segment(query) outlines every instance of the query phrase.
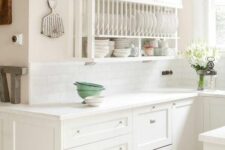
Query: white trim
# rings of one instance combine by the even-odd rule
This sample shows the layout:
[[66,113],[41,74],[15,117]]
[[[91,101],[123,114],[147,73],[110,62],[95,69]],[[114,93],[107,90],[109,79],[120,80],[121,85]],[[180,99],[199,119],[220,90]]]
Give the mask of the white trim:
[[207,22],[208,38],[208,44],[211,46],[217,47],[217,48],[221,49],[221,52],[225,53],[225,45],[217,45],[216,28],[216,4],[219,4],[225,5],[225,1],[221,1],[218,3],[218,0],[208,0],[207,4],[208,6],[207,5],[207,9],[206,13],[207,11],[208,13],[206,17],[207,19],[208,24]]
[[208,11],[207,18],[207,22],[208,26],[207,24],[208,36],[208,44],[212,46],[216,46],[216,23],[215,19],[216,15],[214,14],[216,14],[215,5],[215,0],[208,0],[207,5],[207,13]]

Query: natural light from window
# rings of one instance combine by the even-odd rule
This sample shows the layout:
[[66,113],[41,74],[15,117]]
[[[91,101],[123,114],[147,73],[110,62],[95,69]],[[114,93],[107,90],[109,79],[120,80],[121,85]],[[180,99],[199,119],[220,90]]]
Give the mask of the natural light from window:
[[216,2],[215,1],[216,15],[216,45],[222,48],[225,48],[225,0],[215,0]]

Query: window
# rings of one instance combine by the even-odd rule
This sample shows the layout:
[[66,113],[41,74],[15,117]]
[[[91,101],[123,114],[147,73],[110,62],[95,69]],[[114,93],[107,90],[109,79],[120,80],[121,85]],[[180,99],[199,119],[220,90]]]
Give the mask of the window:
[[223,48],[225,48],[225,0],[215,0],[215,19],[216,23],[215,27],[216,27],[215,31],[216,35],[216,46]]
[[208,41],[210,45],[218,47],[221,51],[225,52],[225,0],[208,0],[209,7],[208,8]]

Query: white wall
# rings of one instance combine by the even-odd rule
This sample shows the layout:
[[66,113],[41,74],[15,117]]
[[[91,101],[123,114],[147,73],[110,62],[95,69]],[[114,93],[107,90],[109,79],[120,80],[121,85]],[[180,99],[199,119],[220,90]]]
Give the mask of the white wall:
[[[183,64],[188,64],[180,60],[179,63],[175,61],[151,62],[146,64],[142,63],[131,63],[99,64],[92,66],[79,65],[75,63],[31,63],[30,77],[30,104],[36,104],[41,103],[68,102],[80,100],[76,93],[73,82],[78,81],[86,81],[98,83],[105,85],[107,89],[106,93],[107,95],[132,91],[145,90],[151,90],[152,88],[175,87],[183,86],[185,84],[189,87],[193,85],[190,81],[184,80],[184,83],[181,83],[184,71],[177,68],[183,68]],[[29,10],[33,12],[31,19],[33,18],[29,25],[33,28],[30,32],[34,36],[30,38],[32,43],[30,62],[34,62],[60,59],[60,57],[65,58],[66,54],[68,51],[68,41],[65,41],[71,36],[66,32],[65,36],[59,39],[51,40],[42,36],[39,32],[41,17],[48,12],[48,8],[46,8],[45,3],[41,0],[41,2],[33,0],[30,4],[32,9]],[[180,49],[185,49],[192,39],[192,34],[193,26],[192,1],[185,0],[184,7],[180,12],[180,25],[179,32],[181,39],[179,42]],[[65,24],[69,24],[68,17],[68,10],[63,8],[67,8],[67,2],[65,2],[57,9],[59,11],[65,19]],[[161,70],[172,69],[174,70],[174,76],[164,77],[161,76]],[[189,69],[186,69],[187,73],[194,72],[189,66],[185,66]],[[70,26],[65,26],[66,31],[69,31]],[[51,55],[55,52],[55,55]],[[196,76],[193,76],[194,79]]]
[[[72,84],[77,81],[84,81],[97,83],[102,84],[107,88],[105,95],[110,95],[114,94],[130,92],[144,90],[149,90],[158,88],[171,87],[172,84],[177,88],[182,77],[183,76],[179,75],[183,73],[175,68],[181,66],[175,61],[163,61],[161,62],[156,62],[144,63],[140,62],[132,63],[113,63],[99,64],[91,66],[85,66],[80,64],[74,63],[48,63],[44,65],[39,63],[32,64],[31,69],[31,83],[30,104],[48,103],[52,103],[57,102],[57,103],[70,102],[80,101],[81,100],[77,94],[76,87]],[[166,69],[170,69],[174,70],[175,75],[166,77],[161,76],[161,71]]]
[[[73,39],[71,30],[73,25],[70,18],[72,18],[71,14],[71,1],[58,0],[59,4],[58,5],[57,10],[63,18],[65,27],[65,35],[58,39],[49,39],[40,34],[42,17],[46,15],[49,11],[46,0],[29,0],[29,20],[27,15],[28,7],[25,0],[14,0],[14,24],[11,26],[0,26],[0,64],[15,65],[27,65],[29,61],[30,72],[29,73],[29,87],[28,84],[28,80],[23,81],[23,89],[29,96],[23,98],[23,103],[28,103],[27,98],[30,104],[53,103],[57,102],[58,103],[80,101],[80,98],[77,96],[73,82],[78,81],[86,81],[99,83],[105,85],[107,89],[105,94],[108,95],[133,91],[144,90],[149,90],[157,88],[173,87],[192,88],[196,88],[197,76],[195,72],[185,60],[178,60],[157,62],[143,63],[139,62],[135,63],[114,63],[98,64],[94,66],[86,66],[72,62],[65,62],[55,63],[70,57],[72,53],[72,41]],[[204,23],[196,23],[194,20],[202,22],[201,13],[198,15],[194,14],[196,7],[199,12],[197,5],[192,5],[197,2],[194,0],[184,0],[184,9],[180,10],[180,20],[179,33],[180,37],[179,46],[180,50],[184,50],[194,37],[203,37],[204,30],[202,30]],[[15,45],[11,45],[10,41],[11,35],[15,32],[24,32],[26,41],[24,47],[16,47]],[[225,75],[223,62],[218,67],[221,72],[219,72],[220,76],[218,86],[221,89],[225,89],[225,81],[222,76]],[[161,76],[161,70],[173,69],[175,75],[165,77]]]

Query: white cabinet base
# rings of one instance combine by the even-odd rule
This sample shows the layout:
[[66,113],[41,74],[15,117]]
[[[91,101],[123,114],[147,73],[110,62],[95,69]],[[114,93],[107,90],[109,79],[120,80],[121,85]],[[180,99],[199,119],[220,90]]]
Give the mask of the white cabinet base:
[[225,150],[225,145],[219,145],[207,143],[205,143],[204,146],[204,150]]
[[136,111],[135,110],[134,123],[134,132],[135,150],[151,150],[171,144],[172,144],[172,104],[163,104],[165,105],[160,105],[143,108]]
[[133,136],[128,135],[127,136],[123,136],[116,138],[115,138],[108,140],[103,141],[92,144],[86,145],[87,146],[82,146],[77,148],[69,149],[70,150],[132,150],[132,142],[131,137]]

